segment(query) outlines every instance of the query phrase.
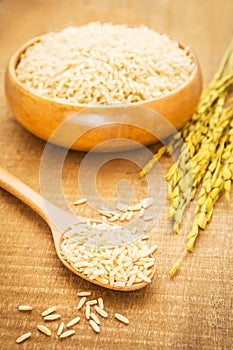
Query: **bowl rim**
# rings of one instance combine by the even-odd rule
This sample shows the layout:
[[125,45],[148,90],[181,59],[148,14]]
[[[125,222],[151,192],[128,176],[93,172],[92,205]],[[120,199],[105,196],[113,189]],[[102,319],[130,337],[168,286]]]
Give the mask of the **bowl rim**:
[[[83,108],[121,108],[129,106],[143,106],[154,102],[161,101],[177,93],[182,90],[189,85],[199,71],[200,73],[200,65],[196,54],[190,47],[182,41],[178,40],[171,36],[166,34],[169,38],[178,43],[179,47],[183,49],[186,48],[193,61],[194,65],[193,69],[188,79],[182,84],[177,88],[167,93],[152,99],[129,103],[98,104],[89,104],[73,103],[69,101],[63,101],[48,97],[35,92],[34,90],[25,86],[18,78],[16,72],[16,67],[20,59],[21,54],[26,51],[27,48],[40,41],[48,32],[38,35],[30,39],[25,42],[13,53],[8,62],[7,69],[11,77],[24,93],[28,95],[33,95],[37,98],[54,104],[64,106],[62,107],[78,108],[82,109]],[[58,30],[58,32],[62,30]]]

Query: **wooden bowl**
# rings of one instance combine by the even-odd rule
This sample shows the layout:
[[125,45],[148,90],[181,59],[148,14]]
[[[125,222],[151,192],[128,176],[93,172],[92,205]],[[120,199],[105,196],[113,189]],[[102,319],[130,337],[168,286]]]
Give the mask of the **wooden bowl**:
[[[199,64],[196,56],[190,49],[190,54],[194,61],[195,67],[188,81],[175,91],[152,100],[134,103],[127,105],[92,106],[88,105],[59,102],[36,94],[24,86],[18,79],[15,70],[21,55],[27,47],[39,41],[42,37],[38,36],[22,45],[11,57],[6,70],[5,83],[5,93],[10,108],[17,120],[30,132],[40,138],[58,145],[76,150],[87,151],[97,146],[96,151],[112,151],[125,150],[138,147],[142,144],[148,146],[168,136],[184,125],[194,112],[199,100],[202,88],[202,77]],[[179,43],[180,47],[184,47],[183,43]]]

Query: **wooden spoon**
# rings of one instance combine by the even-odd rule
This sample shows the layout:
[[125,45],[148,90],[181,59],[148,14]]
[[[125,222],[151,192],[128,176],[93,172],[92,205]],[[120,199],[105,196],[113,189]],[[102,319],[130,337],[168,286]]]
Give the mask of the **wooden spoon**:
[[[139,283],[136,283],[129,287],[115,286],[107,285],[102,283],[95,280],[91,280],[85,275],[79,272],[72,267],[65,259],[61,253],[60,244],[63,238],[63,233],[73,224],[74,216],[63,211],[60,208],[54,207],[58,215],[62,218],[63,222],[67,222],[67,220],[70,220],[69,225],[62,231],[57,228],[46,211],[43,201],[41,196],[22,182],[2,168],[0,166],[0,187],[1,187],[19,199],[26,204],[43,218],[50,228],[53,236],[56,251],[59,258],[64,265],[71,271],[80,277],[90,282],[100,286],[106,288],[119,291],[131,291],[139,289],[144,287],[149,283],[144,281]],[[148,276],[151,280],[154,275],[155,271],[155,264],[151,269],[151,274]],[[96,220],[88,220],[100,224],[103,222]],[[87,222],[87,219],[82,218],[82,223]],[[80,224],[80,219],[79,221],[76,225]]]

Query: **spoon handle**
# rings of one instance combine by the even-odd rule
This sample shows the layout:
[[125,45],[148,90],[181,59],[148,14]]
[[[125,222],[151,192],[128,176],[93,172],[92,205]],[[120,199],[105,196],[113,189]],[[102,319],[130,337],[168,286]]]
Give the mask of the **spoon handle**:
[[0,168],[0,187],[2,188],[13,195],[19,199],[31,208],[36,212],[47,222],[49,221],[44,209],[41,196],[18,179],[12,175],[7,171],[1,167]]

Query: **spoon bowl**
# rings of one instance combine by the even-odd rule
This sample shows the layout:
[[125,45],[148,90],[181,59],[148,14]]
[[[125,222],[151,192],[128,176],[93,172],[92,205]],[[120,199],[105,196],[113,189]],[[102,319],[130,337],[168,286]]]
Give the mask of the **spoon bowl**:
[[[85,275],[74,269],[71,265],[65,258],[61,252],[60,246],[63,239],[64,233],[68,231],[69,227],[63,231],[59,230],[49,216],[43,204],[42,197],[37,193],[11,174],[4,169],[0,167],[0,187],[2,188],[16,197],[26,204],[43,218],[50,228],[51,230],[57,255],[61,261],[69,270],[77,275],[82,278],[92,283],[108,289],[120,291],[131,291],[140,289],[145,287],[149,282],[144,281],[136,283],[131,286],[113,286],[109,284],[105,284],[100,282],[96,280],[90,279]],[[54,210],[56,210],[58,215],[62,216],[62,219],[66,221],[74,220],[74,217],[70,214],[66,213],[59,208],[55,207],[54,206]],[[79,217],[79,222],[75,224],[78,225],[87,222],[94,223],[98,225],[102,224],[103,222],[99,220],[91,220]],[[153,265],[151,269],[151,274],[148,276],[151,280],[154,275],[155,271],[155,265]],[[72,224],[73,227],[73,221]]]

